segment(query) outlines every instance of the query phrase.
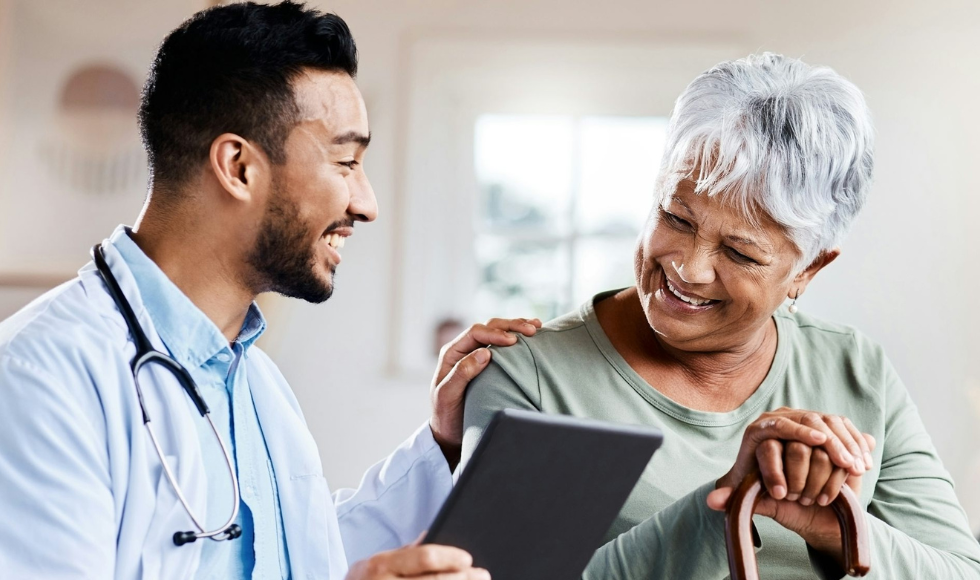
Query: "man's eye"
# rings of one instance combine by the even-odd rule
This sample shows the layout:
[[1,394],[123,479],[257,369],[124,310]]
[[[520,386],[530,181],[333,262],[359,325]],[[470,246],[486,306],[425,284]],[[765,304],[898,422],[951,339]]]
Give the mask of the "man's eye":
[[353,170],[354,166],[358,165],[358,162],[354,160],[350,160],[352,161],[343,161],[338,163],[341,165],[347,167],[347,168]]
[[728,248],[728,252],[731,258],[737,262],[744,264],[758,264],[757,261],[739,252],[733,248]]

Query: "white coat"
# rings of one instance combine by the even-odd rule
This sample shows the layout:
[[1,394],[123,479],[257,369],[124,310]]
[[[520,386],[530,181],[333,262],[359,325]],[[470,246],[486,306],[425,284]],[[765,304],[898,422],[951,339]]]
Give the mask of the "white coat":
[[[177,548],[171,539],[175,531],[195,529],[163,473],[144,426],[130,368],[135,348],[124,322],[91,262],[72,280],[47,293],[0,325],[0,578],[42,578],[189,579],[196,572],[203,540]],[[251,347],[245,361],[255,405],[275,472],[292,578],[341,580],[350,562],[412,541],[428,526],[452,487],[451,473],[427,426],[421,427],[407,442],[366,474],[359,489],[342,491],[331,498],[316,447],[295,397],[274,363],[259,348]],[[207,486],[195,421],[200,419],[189,398],[170,375],[155,368],[152,381],[141,380],[147,409],[161,446],[191,506],[205,518]],[[111,242],[104,245],[107,261],[155,349],[165,350],[142,303],[135,280]]]

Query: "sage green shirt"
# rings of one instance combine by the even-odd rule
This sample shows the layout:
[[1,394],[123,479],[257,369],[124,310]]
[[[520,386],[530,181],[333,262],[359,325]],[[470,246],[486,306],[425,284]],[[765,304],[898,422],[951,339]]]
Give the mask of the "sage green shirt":
[[[779,340],[771,369],[757,391],[735,411],[720,413],[693,410],[670,400],[638,375],[617,352],[601,328],[590,300],[579,310],[550,322],[532,338],[521,337],[515,346],[494,349],[492,363],[471,385],[466,396],[463,465],[495,412],[508,407],[658,427],[665,435],[663,447],[656,453],[584,574],[589,580],[687,579],[721,579],[729,576],[723,529],[724,515],[705,506],[706,495],[734,463],[745,428],[763,412],[784,406],[847,416],[863,431],[872,434],[878,442],[873,469],[864,476],[860,498],[867,507],[872,550],[872,579],[980,579],[980,546],[970,533],[966,517],[955,496],[951,478],[942,465],[908,393],[880,347],[854,329],[781,310],[774,315]],[[810,550],[798,535],[759,515],[754,519],[762,542],[757,552],[762,579],[840,578],[844,574],[832,561]]]

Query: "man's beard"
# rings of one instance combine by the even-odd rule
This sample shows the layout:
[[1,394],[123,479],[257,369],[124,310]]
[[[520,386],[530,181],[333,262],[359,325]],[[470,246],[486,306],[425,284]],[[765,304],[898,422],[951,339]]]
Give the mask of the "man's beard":
[[330,281],[323,280],[316,275],[317,259],[314,246],[308,239],[309,228],[302,220],[297,206],[287,199],[278,180],[274,180],[269,204],[262,221],[256,242],[247,259],[263,290],[272,291],[288,297],[298,298],[316,304],[324,302],[332,295],[334,268],[330,270]]

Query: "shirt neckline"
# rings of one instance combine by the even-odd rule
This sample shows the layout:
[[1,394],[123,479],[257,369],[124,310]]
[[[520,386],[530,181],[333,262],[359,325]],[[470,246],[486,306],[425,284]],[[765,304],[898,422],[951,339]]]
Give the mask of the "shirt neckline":
[[586,327],[593,341],[606,359],[638,394],[659,410],[680,421],[697,426],[721,427],[737,424],[749,417],[757,415],[759,410],[770,397],[783,376],[789,360],[788,330],[785,321],[779,316],[773,316],[777,332],[777,345],[775,355],[769,371],[763,381],[753,394],[739,407],[731,411],[721,413],[691,409],[671,399],[652,386],[635,371],[615,348],[603,330],[595,312],[594,303],[621,291],[621,289],[599,293],[582,305],[580,312]]
[[[227,340],[217,327],[166,275],[142,250],[130,237],[130,228],[120,225],[110,238],[110,242],[114,245],[131,272],[145,309],[153,322],[155,330],[174,359],[187,368],[197,368],[221,353],[229,355],[220,363],[227,364],[236,357]],[[266,322],[254,301],[250,307],[236,341],[242,344],[243,353],[264,333]]]

